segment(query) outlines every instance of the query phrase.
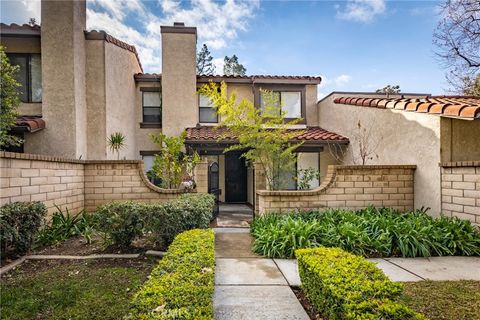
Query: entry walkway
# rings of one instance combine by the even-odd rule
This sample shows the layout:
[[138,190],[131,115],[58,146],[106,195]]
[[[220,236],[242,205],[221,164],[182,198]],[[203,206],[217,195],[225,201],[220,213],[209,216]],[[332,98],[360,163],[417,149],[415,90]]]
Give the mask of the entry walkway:
[[260,257],[252,253],[251,248],[252,241],[248,228],[215,228],[216,264],[214,306],[214,318],[218,320],[255,319],[282,319],[288,319],[309,320],[308,316],[290,288],[287,280],[278,267],[274,260]]

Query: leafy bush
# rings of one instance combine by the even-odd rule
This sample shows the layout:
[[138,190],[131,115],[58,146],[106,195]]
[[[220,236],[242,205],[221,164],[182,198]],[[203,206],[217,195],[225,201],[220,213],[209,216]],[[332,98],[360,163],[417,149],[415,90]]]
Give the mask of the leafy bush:
[[209,194],[184,194],[181,197],[162,204],[154,205],[146,205],[146,209],[148,213],[148,230],[154,233],[164,245],[170,244],[176,235],[184,231],[196,228],[208,228],[212,216],[214,203],[214,197]]
[[302,283],[302,288],[310,302],[327,318],[333,320],[340,319],[344,320],[357,319],[364,319],[415,320],[426,319],[421,315],[416,313],[396,301],[402,292],[402,284],[391,282],[375,264],[355,255],[346,252],[338,248],[316,248],[314,249],[300,249],[296,251],[300,276]]
[[133,202],[115,202],[98,207],[96,213],[97,223],[96,228],[107,236],[116,245],[123,247],[129,246],[136,237],[143,235],[146,220],[145,217],[145,204]]
[[43,219],[47,212],[47,210],[44,204],[40,202],[17,202],[4,205],[0,208],[0,248],[2,256],[8,252],[15,254],[24,254],[29,250],[41,225]]
[[430,217],[423,209],[403,214],[393,209],[369,207],[358,211],[336,209],[279,215],[272,214],[257,218],[252,222],[251,231],[255,239],[253,247],[255,252],[269,257],[293,257],[296,249],[324,246],[329,247],[338,247],[356,254],[371,257],[404,256],[403,257],[459,255],[480,255],[480,232],[468,221],[459,219],[455,217]]
[[94,231],[95,215],[86,213],[83,211],[76,215],[70,215],[68,208],[65,213],[59,208],[57,206],[57,212],[53,213],[50,223],[44,225],[40,231],[37,239],[37,243],[42,246],[47,245],[57,244],[66,240],[73,236],[82,235],[90,244],[92,235]]
[[149,279],[138,293],[133,298],[131,311],[126,319],[139,319],[143,320],[158,319],[213,319],[214,270],[215,266],[214,249],[214,234],[212,229],[204,230],[195,229],[181,233],[176,237],[158,266],[153,270]]
[[147,232],[153,233],[163,245],[168,246],[172,241],[176,235],[184,231],[196,228],[207,228],[212,217],[214,202],[213,196],[208,194],[184,194],[178,198],[164,203],[152,204],[147,204],[135,202],[116,202],[101,206],[97,209],[98,230],[104,233],[112,240],[114,244],[121,246],[128,246],[136,237],[141,236]]

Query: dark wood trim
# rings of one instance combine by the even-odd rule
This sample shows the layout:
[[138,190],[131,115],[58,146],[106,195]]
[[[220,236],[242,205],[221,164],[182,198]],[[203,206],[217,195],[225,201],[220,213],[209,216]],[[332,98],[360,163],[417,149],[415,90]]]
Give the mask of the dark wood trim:
[[147,150],[145,151],[143,150],[139,152],[141,156],[153,156],[159,153],[160,151]]
[[161,92],[161,87],[141,87],[138,89],[142,92]]
[[142,128],[162,128],[162,123],[155,123],[151,122],[153,123],[147,122],[141,122],[139,124],[141,129]]
[[[306,124],[306,85],[293,85],[277,84],[279,85],[273,84],[255,84],[254,87],[254,104],[257,109],[260,108],[260,89],[271,90],[269,91],[279,92],[283,91],[284,92],[301,92],[301,119],[297,124]],[[297,118],[285,118],[286,121],[291,121]]]

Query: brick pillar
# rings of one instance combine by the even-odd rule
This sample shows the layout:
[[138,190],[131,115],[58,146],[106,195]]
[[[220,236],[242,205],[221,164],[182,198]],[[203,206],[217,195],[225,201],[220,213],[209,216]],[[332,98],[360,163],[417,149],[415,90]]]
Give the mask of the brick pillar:
[[[263,168],[260,164],[256,163],[254,165],[254,188],[255,192],[259,190],[266,190],[267,186],[265,172]],[[257,194],[255,194],[255,212],[258,213],[259,211],[259,198]]]
[[208,163],[206,157],[202,157],[201,161],[199,162],[195,168],[195,177],[196,185],[197,192],[202,193],[207,193],[208,191]]

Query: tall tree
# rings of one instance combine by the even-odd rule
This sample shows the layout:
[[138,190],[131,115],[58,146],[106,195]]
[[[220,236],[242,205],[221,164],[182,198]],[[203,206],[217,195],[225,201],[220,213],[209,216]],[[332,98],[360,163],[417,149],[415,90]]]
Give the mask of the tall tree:
[[433,41],[436,47],[436,53],[445,69],[447,70],[446,77],[455,92],[463,94],[472,92],[471,88],[479,81],[477,79],[480,74],[480,1],[476,0],[447,0],[441,7],[441,19],[434,34]]
[[17,109],[20,103],[19,94],[19,90],[20,84],[15,80],[15,76],[18,71],[18,66],[12,66],[2,46],[0,46],[1,72],[1,81],[0,90],[1,94],[0,105],[0,149],[4,149],[10,146],[17,146],[22,143],[22,139],[19,138],[10,134],[10,129],[15,125],[18,114]]
[[231,57],[225,56],[224,61],[224,75],[231,76],[231,75],[236,76],[244,76],[246,73],[246,69],[243,65],[238,62],[238,58],[235,54]]
[[213,75],[215,71],[215,67],[213,64],[213,58],[206,44],[203,44],[202,48],[197,54],[197,74],[202,75]]
[[392,94],[396,94],[400,93],[401,90],[399,85],[388,85],[384,87],[376,90],[376,93],[384,93],[387,97],[387,98]]

